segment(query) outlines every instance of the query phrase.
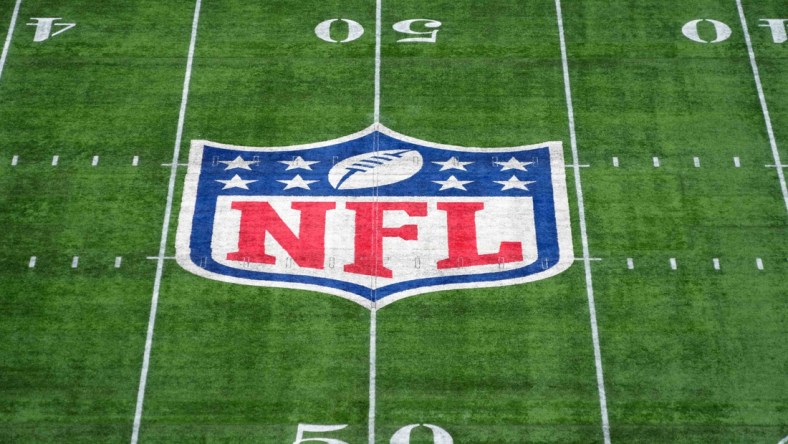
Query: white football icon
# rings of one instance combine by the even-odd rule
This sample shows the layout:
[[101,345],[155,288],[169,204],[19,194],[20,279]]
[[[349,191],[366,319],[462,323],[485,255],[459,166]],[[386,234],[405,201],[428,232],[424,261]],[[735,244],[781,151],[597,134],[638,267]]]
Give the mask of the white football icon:
[[417,150],[384,150],[350,157],[338,163],[329,171],[328,178],[329,183],[336,189],[344,190],[361,189],[392,184],[403,181],[413,176],[420,171],[423,165],[423,158]]

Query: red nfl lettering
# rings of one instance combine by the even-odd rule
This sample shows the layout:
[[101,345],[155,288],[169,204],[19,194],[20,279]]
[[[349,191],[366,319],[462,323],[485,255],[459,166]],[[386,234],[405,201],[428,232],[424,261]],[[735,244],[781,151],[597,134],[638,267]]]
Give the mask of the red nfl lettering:
[[478,253],[477,238],[476,213],[484,208],[484,202],[439,202],[436,208],[446,212],[448,225],[447,233],[449,257],[437,262],[438,269],[459,268],[480,265],[490,265],[488,264],[518,262],[523,260],[523,248],[521,242],[500,242],[499,253],[482,254]]
[[324,256],[326,212],[336,207],[336,203],[328,202],[293,202],[291,208],[301,211],[301,221],[298,238],[284,222],[268,202],[249,202],[237,201],[232,203],[232,208],[241,211],[241,220],[239,236],[238,251],[227,254],[227,260],[232,260],[265,264],[276,264],[276,257],[265,253],[265,237],[268,232],[288,253],[299,267],[319,269],[324,269]]
[[348,202],[345,208],[356,211],[355,246],[355,261],[351,264],[345,265],[344,269],[346,272],[372,276],[391,278],[393,274],[392,270],[384,266],[382,250],[384,237],[396,237],[406,240],[416,240],[418,236],[418,226],[410,224],[394,228],[383,227],[383,212],[388,211],[404,211],[411,217],[427,216],[427,202]]

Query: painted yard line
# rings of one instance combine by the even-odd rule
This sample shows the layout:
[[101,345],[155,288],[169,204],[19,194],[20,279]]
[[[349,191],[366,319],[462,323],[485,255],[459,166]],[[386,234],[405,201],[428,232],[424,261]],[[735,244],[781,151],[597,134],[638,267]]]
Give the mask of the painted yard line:
[[75,269],[78,268],[79,262],[79,256],[74,256],[72,259],[71,268]]
[[[605,444],[610,444],[610,429],[608,417],[607,404],[597,321],[591,270],[591,266],[586,225],[584,204],[580,173],[580,168],[576,167],[574,171],[574,175],[578,206],[580,228],[584,263],[585,275],[594,353],[598,392],[603,436]],[[575,128],[574,115],[565,38],[561,5],[561,0],[555,0],[556,11],[562,62],[563,75],[568,116],[568,121],[573,164],[579,165],[579,160]]]
[[677,262],[675,258],[670,258],[669,262],[670,262],[671,271],[672,270],[677,270]]
[[779,441],[778,444],[787,444],[788,442],[788,436],[786,436],[786,437]]
[[98,155],[94,155],[92,159],[91,165],[95,167],[96,166],[98,165],[99,161],[99,157]]
[[788,165],[765,165],[765,167],[770,168],[788,168]]
[[59,161],[59,157],[58,155],[54,155],[52,159],[51,165],[53,166],[57,166]]
[[122,257],[119,256],[115,258],[114,267],[115,268],[120,268],[122,263]]
[[756,258],[756,266],[758,270],[763,270],[764,268],[764,266],[762,258]]
[[634,269],[634,262],[632,258],[627,258],[627,268],[631,270]]
[[[178,163],[174,165],[177,167],[187,167],[188,165],[188,163]],[[166,167],[173,167],[173,164],[171,163],[164,163],[166,164],[161,164],[161,166]]]
[[660,162],[659,158],[655,156],[655,157],[652,158],[653,164],[654,167],[656,168],[660,167]]
[[12,157],[11,166],[16,166],[18,164],[19,156],[17,155],[15,155]]
[[0,55],[0,79],[1,79],[12,39],[13,33],[15,29],[16,23],[21,5],[22,0],[17,0],[13,11],[7,34],[3,48],[2,52]]
[[591,166],[587,164],[569,164],[564,166],[567,168],[573,168],[571,169],[578,168],[587,168]]
[[132,162],[132,166],[138,166],[139,162],[139,156],[133,156]]
[[738,168],[742,167],[741,166],[740,158],[737,156],[733,158],[733,162],[735,167]]
[[159,256],[149,256],[145,258],[149,260],[157,260],[155,261],[162,260],[174,260],[177,258],[173,256],[163,256],[165,257]]
[[720,262],[719,258],[713,258],[713,266],[715,270],[720,270]]
[[619,158],[617,157],[613,157],[612,160],[613,166],[615,167],[619,167]]
[[693,157],[693,161],[694,167],[699,168],[700,168],[701,165],[699,157]]
[[31,256],[29,262],[28,267],[31,268],[35,268],[37,260],[37,257],[35,256]]
[[[774,165],[782,165],[780,157],[765,96],[754,51],[749,32],[741,0],[736,0],[737,7],[750,60],[757,91],[759,98],[769,140],[774,160]],[[788,190],[783,169],[777,167],[778,176],[786,210],[788,213]]]
[[196,43],[201,4],[201,0],[196,0],[193,19],[184,80],[183,85],[181,102],[172,159],[172,165],[168,185],[168,191],[162,227],[161,238],[153,289],[141,371],[136,404],[131,440],[131,444],[137,444],[139,436],[146,384],[148,375],[157,308],[170,223],[179,155],[186,113],[194,54]]
[[[368,425],[368,444],[375,444],[376,404],[376,372],[377,310],[376,304],[374,302],[371,308],[370,323],[369,362],[369,394]],[[376,0],[375,37],[374,98],[374,106],[373,115],[374,124],[380,123],[381,81],[381,38],[382,16],[382,0]]]

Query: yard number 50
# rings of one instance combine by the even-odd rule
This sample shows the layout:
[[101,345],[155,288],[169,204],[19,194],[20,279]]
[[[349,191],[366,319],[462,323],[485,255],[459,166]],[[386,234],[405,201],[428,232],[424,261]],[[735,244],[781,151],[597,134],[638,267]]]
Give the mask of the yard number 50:
[[[337,431],[344,429],[348,425],[325,425],[299,424],[297,431],[296,438],[293,444],[299,444],[307,442],[320,442],[326,444],[349,444],[344,441],[332,438],[304,437],[304,433],[321,433]],[[449,433],[442,428],[431,424],[422,424],[433,432],[433,444],[453,444],[453,440]],[[390,444],[410,444],[410,435],[412,430],[422,425],[417,424],[412,424],[401,428],[391,437]]]
[[[314,31],[317,37],[324,41],[331,43],[346,43],[359,39],[364,33],[364,29],[362,25],[354,20],[346,19],[335,19],[324,20],[316,26]],[[412,37],[401,38],[396,42],[401,43],[415,42],[426,43],[435,43],[437,39],[438,28],[443,24],[439,21],[428,19],[410,19],[398,22],[393,25],[393,29],[399,33],[408,35]],[[333,37],[332,31],[333,25],[338,22],[344,22],[347,27],[347,34],[345,38],[338,40]],[[414,26],[419,26],[428,30],[423,31],[413,30]]]

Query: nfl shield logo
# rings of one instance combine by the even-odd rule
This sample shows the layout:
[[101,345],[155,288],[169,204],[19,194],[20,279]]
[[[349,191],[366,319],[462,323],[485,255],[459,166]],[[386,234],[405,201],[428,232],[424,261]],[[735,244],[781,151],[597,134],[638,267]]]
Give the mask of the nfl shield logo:
[[554,276],[572,265],[573,255],[562,146],[560,142],[510,148],[469,148],[431,143],[399,134],[377,123],[363,131],[336,140],[299,146],[258,148],[226,145],[204,141],[192,142],[177,236],[177,263],[200,276],[227,282],[319,291],[347,298],[368,307],[378,308],[405,297],[433,291],[518,284]]

